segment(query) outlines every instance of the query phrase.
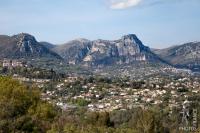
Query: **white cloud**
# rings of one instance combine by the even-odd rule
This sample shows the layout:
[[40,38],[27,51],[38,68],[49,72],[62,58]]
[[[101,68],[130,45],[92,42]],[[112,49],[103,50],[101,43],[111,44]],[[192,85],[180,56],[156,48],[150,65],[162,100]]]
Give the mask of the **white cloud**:
[[111,0],[111,4],[110,8],[113,9],[125,9],[131,7],[137,6],[142,0]]

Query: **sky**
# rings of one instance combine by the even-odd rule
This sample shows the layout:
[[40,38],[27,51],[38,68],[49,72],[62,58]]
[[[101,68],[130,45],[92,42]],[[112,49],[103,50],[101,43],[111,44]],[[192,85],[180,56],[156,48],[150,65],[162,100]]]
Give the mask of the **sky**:
[[77,38],[86,38],[91,40],[102,39],[113,40],[120,39],[122,35],[131,34],[136,34],[141,41],[146,45],[153,48],[161,48],[193,41],[200,41],[200,0],[0,0],[0,35],[12,35],[20,33],[28,33],[34,35],[38,41],[47,41],[56,44],[61,44]]

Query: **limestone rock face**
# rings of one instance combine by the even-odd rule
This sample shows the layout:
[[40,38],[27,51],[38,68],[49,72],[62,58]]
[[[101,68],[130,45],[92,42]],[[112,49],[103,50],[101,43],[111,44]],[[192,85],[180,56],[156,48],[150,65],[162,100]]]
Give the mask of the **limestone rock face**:
[[70,64],[77,64],[98,65],[111,65],[115,64],[132,63],[136,61],[160,61],[160,59],[153,53],[151,51],[148,47],[143,45],[141,41],[139,40],[135,34],[129,34],[131,35],[126,35],[121,38],[121,39],[109,41],[110,40],[103,40],[99,39],[99,40],[90,41],[86,39],[80,39],[74,40],[62,45],[58,46],[52,50],[56,52],[62,57]]

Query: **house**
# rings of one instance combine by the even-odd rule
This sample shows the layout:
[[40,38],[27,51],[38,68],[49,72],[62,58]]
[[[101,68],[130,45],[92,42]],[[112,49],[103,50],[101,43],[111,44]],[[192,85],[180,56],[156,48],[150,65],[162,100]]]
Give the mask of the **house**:
[[3,63],[3,67],[11,67],[12,65],[12,60],[10,60],[4,59]]
[[67,63],[71,65],[76,65],[76,61],[74,60],[72,60]]
[[3,67],[23,67],[23,62],[16,60],[4,59],[3,62]]
[[23,63],[21,61],[13,60],[12,61],[12,67],[23,67]]

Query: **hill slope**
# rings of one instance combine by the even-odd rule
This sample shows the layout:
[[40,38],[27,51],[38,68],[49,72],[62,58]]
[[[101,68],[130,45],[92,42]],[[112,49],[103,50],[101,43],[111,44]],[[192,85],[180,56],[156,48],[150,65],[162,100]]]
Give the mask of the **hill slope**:
[[15,58],[13,59],[22,58],[32,58],[41,57],[54,58],[61,59],[61,57],[57,54],[54,52],[50,50],[38,42],[36,40],[33,36],[30,35],[25,33],[23,33],[16,35],[12,36],[8,36],[2,35],[0,37],[0,58]]
[[154,52],[158,55],[163,59],[169,62],[177,67],[190,68],[188,69],[195,70],[200,70],[200,42],[192,42],[181,45],[170,47],[165,49],[157,50]]

